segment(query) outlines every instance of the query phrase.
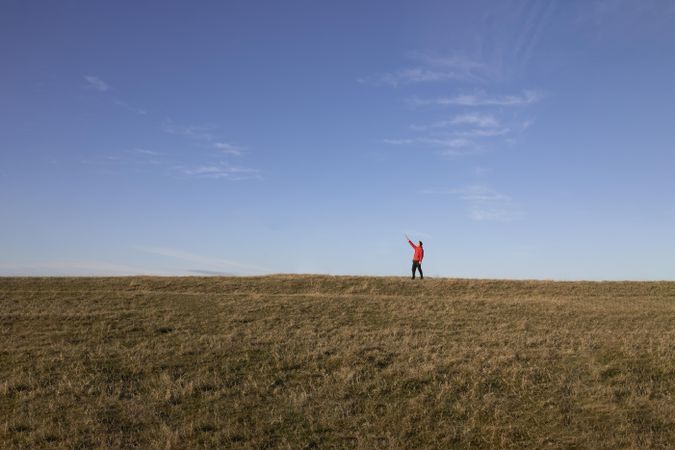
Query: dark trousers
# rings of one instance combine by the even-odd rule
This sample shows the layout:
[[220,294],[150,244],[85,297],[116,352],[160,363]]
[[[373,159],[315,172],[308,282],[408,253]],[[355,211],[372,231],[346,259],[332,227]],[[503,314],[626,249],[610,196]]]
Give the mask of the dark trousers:
[[423,275],[421,263],[418,261],[413,260],[412,265],[412,279],[415,279],[415,272],[417,268],[419,270],[420,278],[423,279]]

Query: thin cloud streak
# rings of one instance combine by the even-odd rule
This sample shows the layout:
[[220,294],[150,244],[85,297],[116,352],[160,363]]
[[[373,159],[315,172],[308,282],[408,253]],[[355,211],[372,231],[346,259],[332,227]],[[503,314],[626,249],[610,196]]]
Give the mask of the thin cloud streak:
[[523,66],[527,64],[531,58],[535,48],[539,41],[543,32],[546,28],[552,16],[557,5],[555,0],[552,0],[548,2],[535,2],[538,4],[545,3],[544,10],[540,15],[537,23],[527,43],[523,54],[520,59]]
[[461,138],[451,138],[447,139],[426,137],[427,138],[421,138],[417,141],[424,143],[435,146],[454,149],[465,148],[473,146],[474,142],[470,140]]
[[215,142],[214,147],[222,153],[227,155],[236,156],[241,156],[243,151],[241,147],[231,144],[223,142]]
[[385,72],[364,77],[358,79],[358,83],[379,86],[397,87],[402,85],[431,82],[437,82],[453,80],[461,80],[478,82],[484,79],[483,72],[487,69],[484,64],[459,56],[439,56],[421,52],[412,52],[408,56],[422,64],[389,72]]
[[468,218],[475,221],[498,222],[508,222],[524,218],[525,214],[517,206],[510,196],[500,193],[490,187],[483,185],[469,185],[461,188],[443,189],[426,189],[421,191],[421,193],[431,195],[451,195],[456,197],[461,200],[466,204],[468,212]]
[[98,90],[96,91],[104,92],[110,90],[111,86],[107,83],[99,78],[91,75],[84,76],[84,78],[87,83],[85,86],[86,89]]
[[536,46],[540,40],[543,32],[550,21],[556,6],[556,0],[551,0],[546,2],[534,1],[527,5],[532,5],[523,23],[519,27],[520,32],[517,37],[515,42],[512,47],[513,51],[514,62],[522,68],[529,62]]
[[161,247],[154,247],[140,246],[134,248],[142,252],[170,258],[178,259],[184,261],[197,264],[203,267],[200,271],[209,270],[209,271],[222,272],[232,270],[233,268],[242,270],[248,273],[268,273],[272,270],[261,266],[253,264],[244,263],[237,261],[213,257],[199,255],[171,248]]
[[235,181],[246,180],[262,180],[261,171],[257,169],[234,166],[224,163],[218,164],[191,166],[187,167],[183,166],[178,166],[174,168],[182,175],[190,177],[205,178],[226,179]]
[[490,137],[501,136],[510,133],[511,130],[508,128],[502,128],[498,129],[473,129],[465,131],[459,131],[455,133],[456,136],[473,137]]
[[140,148],[135,148],[131,150],[133,151],[132,152],[144,155],[155,156],[159,156],[164,155],[164,153],[146,149]]
[[216,138],[214,131],[218,128],[215,126],[210,124],[200,125],[179,125],[171,122],[166,122],[163,128],[165,133],[182,136],[190,139],[211,141]]
[[473,107],[478,106],[521,106],[530,105],[538,102],[544,97],[541,92],[534,90],[525,90],[520,94],[498,96],[489,96],[483,92],[479,92],[474,94],[463,94],[450,97],[439,97],[431,99],[423,99],[416,97],[409,98],[409,103],[416,106],[432,105],[447,106],[469,106]]
[[163,128],[166,133],[181,136],[193,140],[206,142],[220,153],[229,156],[241,156],[244,152],[244,148],[240,146],[219,140],[219,138],[216,134],[217,127],[211,124],[197,125],[181,125],[170,122],[166,122]]
[[432,129],[438,129],[451,127],[459,125],[469,125],[484,128],[496,128],[500,126],[500,122],[492,115],[469,113],[466,114],[458,115],[445,120],[438,121],[427,125],[411,125],[410,128],[416,131],[424,131]]
[[468,125],[477,126],[483,128],[495,128],[501,126],[498,120],[493,117],[495,116],[481,114],[471,113],[461,115],[457,116],[452,119],[452,124],[459,125]]
[[107,155],[94,159],[83,159],[81,163],[95,167],[107,173],[132,170],[139,172],[152,171],[181,178],[212,179],[222,179],[230,181],[259,180],[263,179],[260,169],[233,165],[223,161],[211,160],[203,158],[192,162],[176,160],[175,156],[162,152],[140,148],[134,148],[117,155]]
[[116,105],[122,107],[122,108],[139,115],[146,115],[147,111],[143,109],[135,107],[125,102],[118,99],[114,99],[113,102]]
[[464,138],[448,138],[426,137],[420,137],[413,139],[386,139],[382,140],[383,143],[391,145],[400,146],[417,145],[436,149],[440,155],[448,157],[461,157],[479,154],[482,150],[474,141]]
[[386,144],[393,145],[410,145],[415,143],[417,139],[383,139],[382,142]]
[[424,144],[443,147],[458,148],[471,146],[473,142],[466,139],[448,139],[429,137],[420,137],[422,138],[408,139],[383,139],[383,143],[394,145],[403,145]]

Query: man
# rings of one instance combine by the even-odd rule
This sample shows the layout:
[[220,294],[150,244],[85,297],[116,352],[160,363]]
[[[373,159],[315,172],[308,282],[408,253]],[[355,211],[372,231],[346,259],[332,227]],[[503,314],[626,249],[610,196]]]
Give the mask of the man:
[[422,241],[419,241],[419,245],[414,245],[412,241],[406,236],[408,242],[414,250],[412,265],[412,279],[415,279],[416,269],[419,269],[420,279],[423,279],[423,274],[421,264],[424,256],[424,252],[423,245]]

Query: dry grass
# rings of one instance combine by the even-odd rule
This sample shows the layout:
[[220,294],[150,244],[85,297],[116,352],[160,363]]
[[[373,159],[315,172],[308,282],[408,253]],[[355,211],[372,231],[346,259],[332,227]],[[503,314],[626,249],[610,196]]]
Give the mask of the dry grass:
[[422,282],[398,278],[277,276],[256,278],[0,278],[0,448],[191,448],[195,447],[276,448],[675,448],[675,283],[574,283],[427,279]]

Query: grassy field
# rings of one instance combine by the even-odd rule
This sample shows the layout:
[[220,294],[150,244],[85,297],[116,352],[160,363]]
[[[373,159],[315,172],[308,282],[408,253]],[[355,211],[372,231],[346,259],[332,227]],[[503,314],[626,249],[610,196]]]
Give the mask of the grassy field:
[[0,278],[0,448],[366,448],[675,448],[675,283],[606,283],[425,279],[307,276],[274,276],[255,278]]

